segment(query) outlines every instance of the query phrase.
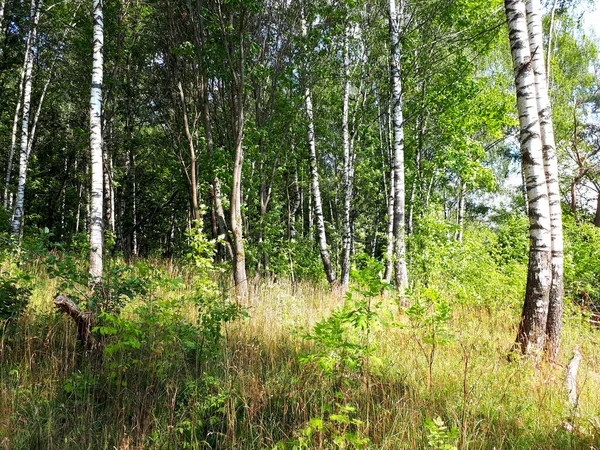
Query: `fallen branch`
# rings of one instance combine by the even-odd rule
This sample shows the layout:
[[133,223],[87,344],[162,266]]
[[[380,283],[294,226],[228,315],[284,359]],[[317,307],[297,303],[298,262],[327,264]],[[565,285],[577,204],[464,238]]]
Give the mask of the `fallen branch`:
[[58,295],[54,301],[55,305],[67,313],[75,322],[77,326],[78,335],[78,339],[86,350],[92,350],[95,346],[92,330],[95,322],[95,314],[90,311],[83,311],[69,298],[63,295]]

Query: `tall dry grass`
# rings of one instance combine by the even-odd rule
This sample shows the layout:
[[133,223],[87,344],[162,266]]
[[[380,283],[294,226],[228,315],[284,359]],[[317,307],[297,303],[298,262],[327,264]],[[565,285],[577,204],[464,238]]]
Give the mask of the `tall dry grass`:
[[[519,309],[512,300],[493,308],[463,302],[454,305],[450,327],[453,337],[449,344],[437,347],[430,368],[422,337],[390,296],[378,299],[391,314],[392,325],[374,327],[371,334],[378,363],[364,370],[348,371],[344,380],[324,374],[315,364],[300,364],[300,357],[315,351],[314,344],[302,336],[345,300],[340,293],[307,283],[254,281],[246,317],[225,326],[221,343],[205,357],[199,357],[188,343],[172,334],[166,342],[158,324],[155,335],[151,330],[140,348],[115,353],[99,365],[86,360],[77,346],[74,327],[70,320],[52,309],[52,299],[56,292],[55,280],[49,279],[40,265],[31,269],[37,281],[28,310],[14,323],[5,323],[0,342],[0,449],[144,449],[157,448],[270,449],[275,448],[352,448],[351,443],[334,443],[334,433],[350,429],[366,441],[365,448],[384,449],[428,448],[427,419],[440,418],[447,427],[457,427],[458,435],[447,444],[463,449],[539,448],[593,448],[600,443],[600,358],[598,350],[599,331],[590,328],[574,307],[568,311],[559,363],[551,365],[507,358],[519,319]],[[564,383],[565,367],[576,345],[584,356],[579,375],[579,407],[568,406]],[[357,422],[349,428],[331,421],[332,415],[347,405],[356,410],[351,415]],[[313,431],[309,444],[300,444],[312,419],[317,418],[331,425],[326,431]],[[194,323],[196,310],[190,303],[168,320]],[[191,287],[171,292],[166,288],[154,293],[157,298],[186,299]],[[177,268],[169,267],[169,276],[186,275]]]

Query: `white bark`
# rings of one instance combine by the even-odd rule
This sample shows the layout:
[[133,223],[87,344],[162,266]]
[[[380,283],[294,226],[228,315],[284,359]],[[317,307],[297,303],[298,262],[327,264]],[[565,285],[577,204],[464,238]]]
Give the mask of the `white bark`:
[[541,136],[536,97],[535,76],[532,65],[526,19],[525,5],[522,0],[505,0],[505,6],[514,71],[520,127],[520,145],[528,197],[530,230],[530,252],[526,293],[521,321],[516,341],[523,353],[541,353],[544,346],[550,288],[552,277],[550,264],[551,260],[551,238],[550,211],[544,166]]
[[457,227],[456,240],[461,243],[463,239],[464,223],[465,210],[466,200],[466,185],[463,181],[459,181],[458,205],[457,208]]
[[34,116],[33,123],[29,135],[27,151],[27,159],[29,159],[31,155],[35,138],[37,126],[41,112],[47,90],[51,80],[52,74],[50,74],[45,82],[44,87],[41,94],[36,112]]
[[[314,218],[316,221],[319,247],[322,261],[327,279],[330,284],[335,284],[337,281],[331,262],[327,242],[319,180],[318,171],[316,150],[312,98],[311,89],[306,85],[304,94],[305,100],[305,108],[308,121],[307,134],[309,153],[310,170],[312,189],[312,195],[314,202]],[[302,32],[303,36],[307,36],[307,28],[305,18],[302,16]]]
[[90,104],[90,142],[92,182],[91,187],[90,232],[90,251],[89,272],[92,283],[96,284],[101,282],[103,270],[103,261],[102,257],[104,233],[103,212],[103,173],[102,126],[102,94],[103,72],[103,48],[104,34],[103,11],[103,0],[93,0],[93,59]]
[[[12,170],[14,155],[16,148],[18,129],[19,117],[21,110],[25,76],[27,65],[29,58],[31,42],[28,36],[24,61],[21,74],[18,97],[14,115],[12,132],[11,137],[11,145],[9,153],[5,183],[3,202],[4,209],[8,209],[8,202],[10,182],[12,177]],[[32,14],[36,14],[35,13],[32,7]],[[32,6],[35,4],[32,1]]]
[[32,79],[34,56],[34,48],[37,35],[37,27],[42,6],[42,0],[36,3],[35,0],[32,0],[31,8],[32,18],[31,26],[28,37],[28,44],[25,57],[25,72],[23,92],[23,104],[21,128],[21,134],[19,166],[19,174],[17,191],[11,229],[12,234],[17,237],[20,235],[23,218],[24,208],[24,198],[27,170],[29,143],[29,124],[31,109]]
[[344,161],[343,174],[344,200],[343,207],[343,227],[341,273],[340,282],[342,286],[347,286],[349,282],[350,264],[350,258],[352,242],[351,221],[352,178],[353,157],[351,147],[349,132],[349,108],[350,86],[350,66],[348,42],[349,36],[349,31],[346,27],[344,38],[343,61],[343,68],[344,74],[342,132],[343,136],[343,163]]
[[5,0],[0,0],[0,36],[3,36],[4,34],[4,18],[5,4]]
[[[393,261],[394,239],[394,231],[393,227],[394,221],[394,210],[395,188],[394,182],[393,155],[391,151],[390,145],[388,145],[388,157],[390,169],[390,183],[388,196],[387,209],[387,216],[388,220],[387,229],[387,235],[386,258],[385,270],[383,279],[386,283],[390,283],[393,272]],[[393,141],[392,131],[390,126],[391,116],[391,108],[388,104],[388,112],[387,116],[388,120],[388,127],[387,132],[388,140],[388,144]]]
[[565,382],[568,394],[568,400],[570,405],[574,408],[578,406],[579,400],[577,392],[577,375],[580,363],[581,363],[582,357],[581,353],[575,347],[573,356],[567,367]]
[[397,10],[395,0],[389,0],[389,18],[391,50],[392,111],[393,129],[393,166],[394,188],[394,211],[393,218],[395,283],[398,290],[402,291],[408,286],[408,277],[406,263],[405,224],[405,189],[404,166],[404,132],[403,121],[402,88],[400,75],[401,65],[401,48],[399,36],[402,11]]
[[554,360],[557,355],[561,341],[564,288],[563,276],[564,268],[564,249],[562,223],[561,201],[558,177],[558,164],[553,127],[551,107],[549,97],[543,49],[542,13],[540,0],[527,0],[526,4],[529,34],[530,50],[532,55],[533,69],[535,76],[535,82],[538,112],[543,150],[545,175],[548,193],[550,212],[552,248],[551,258],[552,274],[552,282],[549,299],[548,320],[546,330],[546,346],[550,359]]

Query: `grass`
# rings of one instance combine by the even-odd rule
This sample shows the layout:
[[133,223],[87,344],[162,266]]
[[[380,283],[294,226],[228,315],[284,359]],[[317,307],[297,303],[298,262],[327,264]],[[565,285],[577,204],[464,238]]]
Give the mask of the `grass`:
[[[0,449],[197,449],[350,448],[399,449],[427,448],[498,449],[594,448],[600,444],[600,360],[598,331],[589,327],[576,308],[568,308],[559,363],[551,365],[507,358],[519,320],[520,289],[506,291],[515,297],[492,305],[459,300],[447,284],[438,283],[438,290],[453,308],[447,328],[452,338],[436,346],[432,359],[427,335],[389,295],[375,298],[389,314],[387,324],[370,327],[368,337],[375,350],[372,357],[364,357],[359,368],[338,365],[337,373],[327,374],[315,363],[300,363],[301,357],[319,352],[318,345],[302,336],[344,301],[342,295],[313,284],[263,281],[252,284],[252,298],[246,309],[248,315],[228,323],[222,330],[223,338],[213,345],[199,321],[193,276],[177,266],[160,268],[167,278],[181,277],[186,282],[178,287],[159,285],[124,309],[114,327],[117,333],[106,335],[107,347],[113,349],[100,364],[81,354],[72,322],[51,308],[58,281],[49,278],[41,263],[28,268],[36,281],[28,308],[19,319],[5,324],[0,340]],[[564,384],[565,368],[576,345],[584,356],[579,375],[580,403],[576,411],[568,405]],[[428,419],[441,419],[433,428]],[[200,318],[207,324],[211,313]]]

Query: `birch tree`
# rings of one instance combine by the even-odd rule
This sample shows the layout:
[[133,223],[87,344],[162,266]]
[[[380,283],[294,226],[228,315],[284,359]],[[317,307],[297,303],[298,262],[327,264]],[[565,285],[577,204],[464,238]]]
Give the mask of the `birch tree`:
[[541,134],[536,96],[536,79],[532,63],[526,19],[525,3],[521,0],[505,0],[505,10],[507,19],[514,72],[520,128],[520,139],[521,156],[528,196],[530,248],[526,291],[524,304],[516,342],[523,354],[538,353],[543,351],[545,341],[550,289],[552,284],[551,255],[552,248],[550,210],[544,165]]
[[[309,159],[312,194],[314,205],[314,217],[316,221],[318,243],[321,257],[328,282],[332,285],[337,283],[336,275],[331,262],[327,241],[319,179],[316,149],[312,96],[310,87],[306,84],[304,91],[304,102],[305,110],[308,122],[307,127],[307,138],[309,150]],[[303,16],[301,20],[302,32],[303,37],[306,37],[308,33],[304,11],[302,11]]]
[[392,114],[393,130],[393,165],[392,169],[394,181],[393,224],[395,284],[397,289],[401,291],[408,285],[408,277],[406,263],[405,224],[405,190],[404,167],[404,133],[402,100],[401,66],[400,22],[402,17],[402,0],[397,11],[396,0],[389,0],[389,20],[391,51]]
[[103,270],[103,260],[102,256],[103,250],[104,227],[103,218],[103,174],[102,127],[102,99],[103,65],[104,22],[103,17],[103,0],[93,0],[93,59],[90,104],[90,142],[91,164],[91,197],[90,220],[90,247],[89,274],[92,282],[97,284],[101,282]]
[[25,186],[27,174],[29,141],[29,125],[31,110],[32,79],[34,58],[34,47],[37,36],[37,28],[42,5],[42,0],[36,1],[32,0],[31,7],[31,15],[32,21],[28,36],[24,67],[23,92],[21,132],[18,185],[17,190],[11,230],[12,234],[17,237],[20,235],[22,225],[24,210],[24,200]]
[[[21,109],[26,69],[28,64],[30,51],[29,50],[30,46],[32,45],[28,36],[26,47],[26,51],[22,69],[21,72],[18,95],[13,122],[13,126],[11,136],[11,144],[8,158],[3,200],[3,205],[6,210],[9,206],[8,201],[10,185],[12,176],[14,154],[16,149],[18,132],[18,126]],[[32,0],[32,14],[34,14],[34,3]]]
[[[562,326],[562,319],[564,288],[563,276],[564,262],[561,201],[558,177],[558,165],[548,88],[547,75],[544,60],[543,44],[542,15],[540,0],[527,0],[526,5],[529,36],[529,42],[535,80],[536,98],[543,150],[544,166],[549,201],[551,228],[551,252],[552,282],[549,299],[549,306],[546,333],[546,349],[551,360],[555,359],[560,346]],[[556,1],[553,6],[552,15],[556,6]]]
[[343,217],[342,255],[340,285],[347,286],[349,282],[351,246],[352,246],[351,211],[352,185],[352,165],[353,165],[350,140],[349,127],[349,113],[350,79],[349,36],[349,29],[346,26],[343,38],[343,68],[344,78],[342,118],[343,160],[344,164],[343,171],[343,182],[344,194]]

